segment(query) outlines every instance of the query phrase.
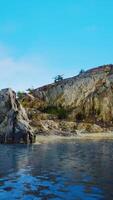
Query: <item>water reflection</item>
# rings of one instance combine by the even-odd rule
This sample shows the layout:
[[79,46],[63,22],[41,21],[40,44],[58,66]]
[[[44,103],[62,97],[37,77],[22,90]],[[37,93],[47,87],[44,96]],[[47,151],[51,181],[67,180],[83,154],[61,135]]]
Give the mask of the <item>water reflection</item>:
[[88,141],[79,141],[74,142],[66,142],[50,144],[36,145],[0,145],[0,200],[5,200],[9,199],[13,200],[17,199],[28,200],[40,200],[52,199],[56,200],[60,199],[73,200],[80,200],[84,199],[88,200],[101,199],[113,199],[113,172],[112,168],[113,164],[113,154],[112,156],[113,142],[111,141],[102,141],[98,142]]

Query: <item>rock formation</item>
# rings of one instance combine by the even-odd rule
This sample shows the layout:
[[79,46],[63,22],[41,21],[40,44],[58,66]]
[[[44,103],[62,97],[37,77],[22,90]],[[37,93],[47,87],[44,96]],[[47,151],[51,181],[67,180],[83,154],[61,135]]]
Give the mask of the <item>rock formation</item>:
[[34,90],[33,92],[33,96],[37,98],[37,97],[41,99],[46,102],[49,106],[63,107],[65,110],[69,111],[70,117],[74,120],[84,120],[88,119],[88,122],[90,119],[94,120],[111,123],[113,122],[113,65],[106,65],[108,66],[104,66],[97,68],[92,69],[85,72],[77,76],[67,79],[64,80],[55,84],[51,84]]
[[69,136],[70,135],[74,135],[78,133],[89,133],[98,132],[113,131],[113,65],[107,65],[99,67],[83,72],[83,71],[78,75],[74,77],[66,79],[32,90],[28,93],[19,93],[18,100],[16,97],[16,93],[9,89],[5,89],[0,91],[0,143],[25,143],[34,142],[35,134],[52,134]]
[[29,126],[29,121],[26,113],[24,108],[21,105],[16,98],[16,93],[10,89],[4,89],[0,91],[0,143],[30,143],[34,142],[35,137],[34,136],[33,131],[30,125]]
[[[30,94],[34,97],[32,98],[25,97],[21,101],[25,107],[32,122],[31,123],[33,126],[38,127],[39,121],[44,120],[51,120],[56,121],[60,120],[59,122],[61,125],[62,120],[71,121],[77,124],[76,129],[87,125],[87,130],[91,130],[93,125],[97,128],[92,130],[105,130],[105,128],[112,130],[113,124],[113,65],[105,65],[83,72],[76,76],[71,78],[65,79],[61,81],[51,84],[32,90]],[[82,122],[82,126],[80,125]]]

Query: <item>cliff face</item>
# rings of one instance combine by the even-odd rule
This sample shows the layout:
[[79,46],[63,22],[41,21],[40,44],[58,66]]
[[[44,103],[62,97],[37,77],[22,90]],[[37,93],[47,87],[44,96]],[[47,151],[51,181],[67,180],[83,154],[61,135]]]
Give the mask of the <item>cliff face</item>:
[[30,125],[29,126],[29,121],[26,113],[25,110],[20,104],[16,98],[16,93],[10,89],[4,89],[0,91],[0,143],[29,143],[34,142],[34,136],[33,131]]
[[113,65],[107,65],[105,66],[104,66],[92,69],[80,74],[77,76],[55,83],[39,88],[36,89],[32,91],[32,95],[37,99],[39,99],[43,101],[47,106],[52,107],[52,106],[57,107],[61,107],[65,109],[68,113],[68,118],[75,121],[87,121],[104,123],[111,124],[113,123]]
[[38,88],[34,90],[31,90],[29,94],[25,93],[21,95],[17,100],[16,93],[10,89],[5,89],[0,91],[0,143],[19,143],[23,142],[25,143],[34,142],[35,138],[35,133],[51,134],[72,135],[78,132],[86,133],[87,132],[101,132],[111,130],[113,131],[113,65],[106,65],[86,71],[81,73],[77,76],[59,81],[56,83],[51,84]]

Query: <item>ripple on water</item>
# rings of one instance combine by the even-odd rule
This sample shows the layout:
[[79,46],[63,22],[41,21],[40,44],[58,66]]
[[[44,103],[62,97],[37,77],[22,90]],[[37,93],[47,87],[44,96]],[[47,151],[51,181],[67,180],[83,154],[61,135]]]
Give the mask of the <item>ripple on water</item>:
[[80,140],[78,143],[70,142],[49,144],[39,145],[32,145],[28,146],[22,145],[0,145],[0,160],[2,160],[0,167],[0,200],[5,200],[9,199],[14,200],[18,199],[27,200],[40,200],[52,199],[56,200],[61,199],[69,200],[82,199],[90,200],[99,199],[113,199],[113,172],[112,168],[113,164],[113,160],[111,156],[113,147],[113,142],[104,141],[99,142],[95,142],[87,141],[80,143]]

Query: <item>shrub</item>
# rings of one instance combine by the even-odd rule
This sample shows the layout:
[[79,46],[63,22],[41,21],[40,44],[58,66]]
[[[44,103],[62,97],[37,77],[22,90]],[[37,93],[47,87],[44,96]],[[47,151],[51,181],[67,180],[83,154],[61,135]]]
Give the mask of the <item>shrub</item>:
[[56,83],[63,80],[63,75],[57,75],[54,79],[55,84]]
[[80,76],[82,74],[86,71],[83,69],[81,69],[79,73]]
[[64,108],[60,108],[59,110],[58,108],[58,118],[61,119],[66,119],[68,115],[68,113]]
[[62,107],[50,106],[48,106],[42,110],[41,111],[46,113],[55,115],[60,119],[66,119],[68,115],[68,111]]
[[32,88],[28,88],[27,91],[27,93],[28,91],[31,95],[34,89],[33,85]]
[[17,92],[17,97],[20,99],[22,99],[24,94],[24,92],[20,91]]

